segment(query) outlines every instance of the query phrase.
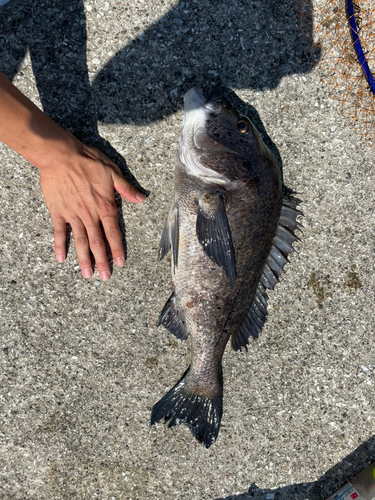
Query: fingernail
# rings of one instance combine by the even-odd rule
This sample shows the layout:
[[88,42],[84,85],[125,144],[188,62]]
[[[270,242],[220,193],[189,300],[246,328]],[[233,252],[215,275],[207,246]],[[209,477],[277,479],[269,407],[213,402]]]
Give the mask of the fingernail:
[[104,281],[108,280],[110,276],[110,273],[108,271],[104,271],[99,273],[101,280]]
[[120,267],[124,264],[125,260],[124,257],[119,257],[115,259],[115,262],[118,267]]
[[86,278],[90,278],[92,275],[92,270],[90,269],[83,269],[82,271],[82,275]]
[[61,254],[57,255],[56,256],[57,261],[61,263],[65,260],[65,256]]
[[138,192],[137,192],[135,196],[137,200],[137,201],[142,202],[146,199],[146,196]]

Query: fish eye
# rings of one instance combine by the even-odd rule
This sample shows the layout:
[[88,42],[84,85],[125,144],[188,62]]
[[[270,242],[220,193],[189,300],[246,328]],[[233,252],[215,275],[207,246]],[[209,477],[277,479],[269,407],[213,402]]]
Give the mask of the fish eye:
[[249,124],[248,120],[242,118],[237,121],[237,127],[239,131],[243,134],[246,134],[249,130]]

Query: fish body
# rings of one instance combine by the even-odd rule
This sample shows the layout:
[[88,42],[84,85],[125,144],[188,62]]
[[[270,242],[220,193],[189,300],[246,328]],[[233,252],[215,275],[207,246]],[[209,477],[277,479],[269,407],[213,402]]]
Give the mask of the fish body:
[[200,88],[193,88],[185,96],[185,115],[177,153],[174,190],[171,205],[159,247],[159,259],[172,249],[172,272],[175,290],[162,311],[159,322],[180,339],[191,339],[191,364],[184,376],[170,392],[154,406],[150,423],[164,419],[170,421],[170,426],[185,422],[197,438],[208,448],[217,438],[222,412],[223,379],[221,364],[224,351],[229,339],[236,350],[246,347],[250,336],[258,337],[267,314],[267,289],[273,287],[282,271],[292,244],[298,238],[293,234],[297,224],[296,199],[284,198],[279,165],[248,118],[236,111],[217,89],[207,100]]

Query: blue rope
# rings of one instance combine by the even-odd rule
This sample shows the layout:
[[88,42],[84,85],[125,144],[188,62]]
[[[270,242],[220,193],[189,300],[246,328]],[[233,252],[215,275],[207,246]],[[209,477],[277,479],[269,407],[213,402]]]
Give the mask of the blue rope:
[[358,60],[360,64],[365,78],[373,94],[375,94],[375,81],[367,62],[365,55],[363,51],[360,39],[358,33],[358,29],[356,23],[353,0],[346,0],[347,17],[350,28],[350,32],[354,48],[357,55]]

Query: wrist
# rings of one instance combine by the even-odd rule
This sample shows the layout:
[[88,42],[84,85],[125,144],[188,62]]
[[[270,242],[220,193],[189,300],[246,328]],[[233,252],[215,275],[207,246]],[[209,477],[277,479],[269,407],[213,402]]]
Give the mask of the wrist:
[[59,127],[47,136],[37,133],[35,139],[35,147],[25,150],[25,154],[20,153],[37,168],[41,171],[53,170],[59,166],[69,163],[74,163],[74,159],[77,155],[81,155],[83,144],[70,133],[66,131],[53,122],[53,126]]

